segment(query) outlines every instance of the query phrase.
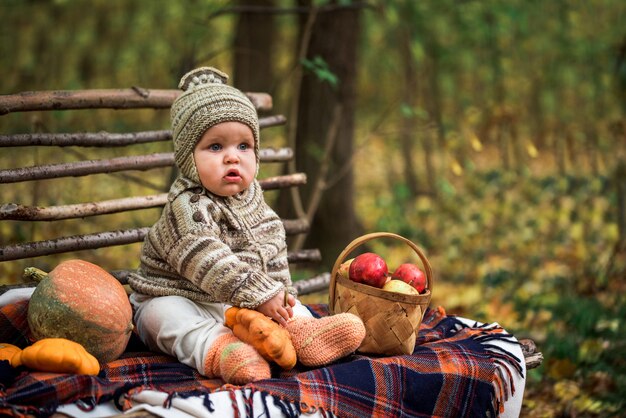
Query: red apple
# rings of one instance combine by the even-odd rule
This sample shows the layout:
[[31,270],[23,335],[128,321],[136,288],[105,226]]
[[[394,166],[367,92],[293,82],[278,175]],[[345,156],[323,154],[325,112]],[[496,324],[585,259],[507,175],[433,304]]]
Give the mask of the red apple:
[[358,283],[362,283],[373,286],[381,289],[388,280],[388,268],[386,263],[383,258],[376,254],[372,253],[366,253],[356,256],[349,267],[349,278]]
[[421,294],[426,288],[427,283],[427,279],[425,274],[417,265],[409,263],[404,263],[399,266],[392,274],[392,279],[398,279],[403,281],[409,284],[415,288]]

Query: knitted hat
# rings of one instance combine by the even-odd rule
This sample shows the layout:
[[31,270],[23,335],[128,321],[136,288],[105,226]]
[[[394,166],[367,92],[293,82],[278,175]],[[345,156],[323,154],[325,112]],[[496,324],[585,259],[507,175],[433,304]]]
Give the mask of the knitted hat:
[[193,157],[194,148],[204,133],[213,126],[223,122],[235,121],[243,123],[250,127],[254,136],[254,150],[257,160],[257,167],[259,160],[259,129],[258,116],[255,108],[251,101],[240,90],[227,85],[228,75],[212,67],[201,67],[189,72],[182,77],[178,87],[184,91],[174,102],[171,108],[171,119],[174,147],[175,161],[182,175],[196,182],[201,183],[199,177]]

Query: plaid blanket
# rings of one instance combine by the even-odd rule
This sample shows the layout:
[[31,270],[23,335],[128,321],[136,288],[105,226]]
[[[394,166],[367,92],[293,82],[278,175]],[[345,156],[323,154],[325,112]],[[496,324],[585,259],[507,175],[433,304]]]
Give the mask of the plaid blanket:
[[[208,379],[170,357],[148,351],[134,338],[120,359],[103,365],[98,376],[75,375],[35,372],[20,368],[14,369],[5,361],[0,361],[0,416],[50,416],[60,404],[75,403],[86,411],[100,403],[112,400],[121,411],[130,407],[129,396],[142,390],[151,389],[166,392],[172,397],[204,396],[204,405],[211,411],[213,407],[210,394],[217,390],[250,389],[246,404],[246,416],[269,415],[267,409],[268,395],[273,395],[274,403],[289,417],[297,417],[303,412],[318,411],[344,417],[382,416],[387,417],[460,417],[497,416],[509,394],[514,392],[512,373],[522,373],[521,360],[491,342],[496,340],[516,342],[497,325],[467,326],[454,317],[446,315],[444,308],[428,309],[421,325],[415,350],[412,355],[385,357],[352,355],[326,367],[315,369],[299,367],[287,372],[275,369],[272,378],[242,386],[225,385],[220,379]],[[24,347],[31,339],[26,320],[27,301],[8,305],[0,309],[0,341]],[[265,411],[252,411],[252,396],[253,392],[261,392]],[[317,317],[328,315],[327,305],[310,305],[309,309]]]

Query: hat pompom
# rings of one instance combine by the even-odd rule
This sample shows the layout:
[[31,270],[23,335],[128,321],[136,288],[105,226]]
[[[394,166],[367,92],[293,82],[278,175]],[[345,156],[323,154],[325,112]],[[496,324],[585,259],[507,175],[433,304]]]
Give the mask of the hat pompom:
[[227,84],[228,79],[228,75],[213,67],[199,67],[185,74],[180,81],[178,87],[185,92],[193,90],[195,87],[212,84]]

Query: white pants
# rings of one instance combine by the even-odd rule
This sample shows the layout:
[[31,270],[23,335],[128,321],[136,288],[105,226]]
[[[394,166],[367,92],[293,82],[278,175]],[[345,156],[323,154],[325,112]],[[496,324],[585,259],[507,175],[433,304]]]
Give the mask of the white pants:
[[[151,350],[161,352],[177,358],[180,362],[196,369],[203,374],[206,354],[218,337],[231,332],[224,324],[224,312],[231,306],[218,303],[197,302],[180,296],[170,296],[154,297],[133,293],[130,297],[130,301],[134,309],[134,318],[138,334],[141,339]],[[293,308],[294,316],[303,316],[312,317],[310,311],[297,300]]]

